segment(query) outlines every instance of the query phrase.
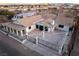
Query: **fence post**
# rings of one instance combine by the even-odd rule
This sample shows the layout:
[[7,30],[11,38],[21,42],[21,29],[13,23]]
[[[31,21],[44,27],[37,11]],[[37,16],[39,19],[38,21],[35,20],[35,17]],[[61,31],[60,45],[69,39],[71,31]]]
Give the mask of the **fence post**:
[[28,40],[28,33],[26,33],[27,38]]
[[38,41],[38,36],[36,36],[36,43],[38,46],[39,39]]

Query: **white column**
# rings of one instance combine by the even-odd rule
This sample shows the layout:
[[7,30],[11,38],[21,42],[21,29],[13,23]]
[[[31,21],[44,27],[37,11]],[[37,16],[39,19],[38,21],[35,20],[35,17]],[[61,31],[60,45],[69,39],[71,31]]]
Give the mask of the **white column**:
[[11,34],[12,32],[11,27],[10,29]]
[[16,30],[17,35],[19,35],[18,32],[18,30]]
[[21,36],[23,36],[22,30],[19,32],[21,32]]
[[44,31],[42,32],[43,38],[44,40],[45,35]]
[[36,36],[36,44],[38,44],[39,40],[38,41],[38,36]]
[[15,34],[14,29],[13,30],[13,34]]
[[26,33],[27,37],[28,40],[28,33]]

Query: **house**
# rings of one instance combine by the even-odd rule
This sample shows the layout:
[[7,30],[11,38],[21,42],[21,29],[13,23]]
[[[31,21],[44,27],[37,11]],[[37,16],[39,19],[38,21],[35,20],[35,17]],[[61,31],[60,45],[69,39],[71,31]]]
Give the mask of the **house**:
[[[69,31],[69,28],[72,27],[74,22],[73,23],[73,19],[65,17],[66,16],[60,15],[58,16],[56,20],[54,20],[51,18],[46,19],[42,17],[44,16],[37,14],[36,13],[34,10],[33,12],[29,12],[25,13],[17,14],[12,18],[13,22],[11,23],[12,22],[4,23],[1,25],[4,26],[4,29],[8,31],[18,35],[23,36],[27,35],[28,33],[35,29],[39,29],[39,30],[48,32],[53,31],[54,31],[54,29],[64,30],[65,31]],[[8,29],[6,29],[6,28],[7,28]],[[18,33],[19,33],[20,34],[18,34]]]
[[[29,12],[18,14],[17,14],[12,18],[13,22],[2,23],[1,25],[3,30],[7,31],[7,32],[15,35],[20,36],[24,38],[25,37],[29,37],[21,41],[25,42],[23,41],[26,40],[26,39],[32,41],[30,42],[34,41],[32,42],[37,42],[38,45],[38,37],[39,39],[39,44],[42,44],[47,47],[50,48],[58,53],[62,54],[63,51],[68,51],[68,47],[69,41],[71,37],[72,33],[69,32],[70,29],[74,24],[73,18],[67,17],[63,15],[65,14],[60,13],[60,15],[59,13],[57,17],[54,15],[56,18],[56,20],[52,15],[51,17],[47,17],[49,14],[46,16],[44,15],[46,14],[40,15],[42,14],[37,14],[34,10],[33,12]],[[32,39],[29,39],[30,36]],[[69,37],[68,35],[69,33]],[[26,36],[27,35],[29,36]]]

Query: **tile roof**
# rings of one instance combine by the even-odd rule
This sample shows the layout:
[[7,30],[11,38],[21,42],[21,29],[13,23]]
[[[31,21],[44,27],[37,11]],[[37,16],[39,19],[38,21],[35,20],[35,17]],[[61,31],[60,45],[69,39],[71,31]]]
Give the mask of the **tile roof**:
[[25,26],[30,26],[35,23],[39,21],[43,20],[41,15],[35,15],[31,16],[32,17],[28,16],[24,17],[22,20],[21,19],[19,24]]

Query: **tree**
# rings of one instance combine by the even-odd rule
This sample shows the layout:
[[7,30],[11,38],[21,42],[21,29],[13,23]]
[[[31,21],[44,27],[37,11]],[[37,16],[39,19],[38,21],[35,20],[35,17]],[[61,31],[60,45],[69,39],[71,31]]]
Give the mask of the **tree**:
[[79,16],[77,16],[75,17],[74,18],[76,28],[79,28]]
[[15,13],[13,12],[11,12],[7,10],[2,10],[1,12],[0,10],[0,15],[3,15],[8,17],[8,19],[11,19],[13,17]]

